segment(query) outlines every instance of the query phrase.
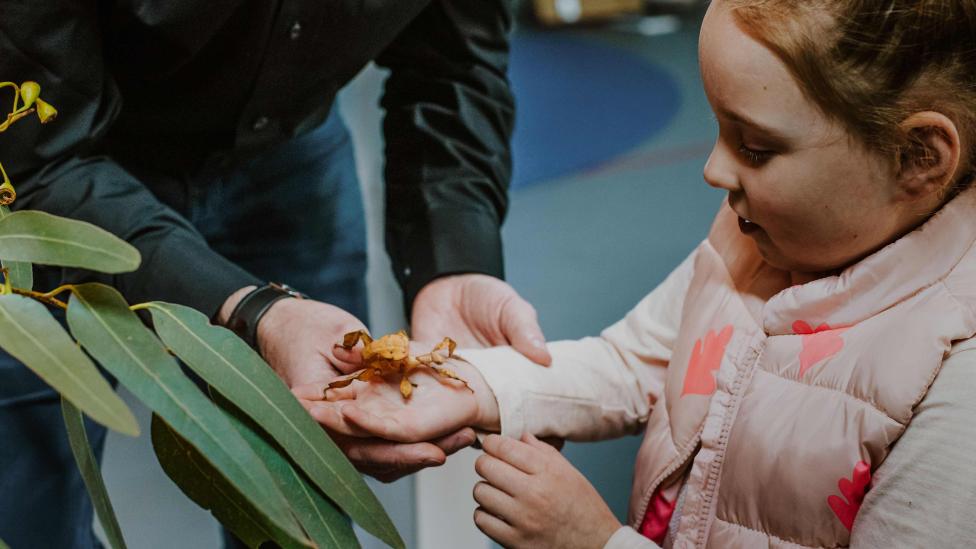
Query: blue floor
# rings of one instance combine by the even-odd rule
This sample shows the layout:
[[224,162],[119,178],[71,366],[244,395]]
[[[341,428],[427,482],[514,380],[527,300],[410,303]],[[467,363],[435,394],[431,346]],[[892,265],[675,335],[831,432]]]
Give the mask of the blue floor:
[[[611,30],[560,31],[548,33],[520,31],[513,42],[511,76],[518,99],[519,118],[514,143],[515,169],[510,212],[504,228],[506,271],[513,286],[537,308],[544,331],[551,340],[593,335],[621,317],[672,270],[705,235],[723,194],[704,185],[701,173],[716,130],[700,86],[696,60],[697,22],[691,21],[675,34],[651,37]],[[148,448],[148,437],[134,440],[110,436],[104,471],[128,541],[134,549],[172,547],[217,548],[216,527],[208,515],[188,502],[163,476]],[[370,216],[372,329],[383,330],[402,326],[402,313],[382,247],[382,227],[377,205],[382,197],[379,116],[375,106],[381,82],[379,72],[371,68],[343,93],[344,109],[358,149],[358,163]],[[568,444],[563,452],[591,479],[620,518],[625,516],[638,437],[594,444]],[[374,485],[410,546],[413,535],[410,479],[386,486]]]

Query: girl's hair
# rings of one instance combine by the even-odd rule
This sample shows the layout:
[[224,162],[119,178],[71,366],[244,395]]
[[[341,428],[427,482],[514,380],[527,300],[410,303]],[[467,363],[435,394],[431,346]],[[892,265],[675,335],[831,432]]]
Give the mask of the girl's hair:
[[808,98],[828,116],[838,119],[856,136],[870,146],[908,158],[918,150],[918,143],[899,129],[899,123],[915,112],[930,110],[944,114],[957,124],[964,149],[962,160],[968,176],[973,176],[976,160],[976,0],[727,0],[742,28],[771,49],[787,66]]

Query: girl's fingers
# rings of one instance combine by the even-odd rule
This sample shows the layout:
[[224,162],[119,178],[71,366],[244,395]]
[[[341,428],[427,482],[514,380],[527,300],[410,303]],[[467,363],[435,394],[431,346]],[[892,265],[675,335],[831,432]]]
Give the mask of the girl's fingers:
[[474,511],[474,523],[483,533],[501,545],[508,547],[514,547],[517,543],[517,531],[511,526],[502,520],[479,507]]
[[[559,450],[552,443],[545,441],[539,439],[530,433],[524,433],[521,440],[530,446],[542,451],[549,452],[555,450]],[[560,443],[562,442],[558,439],[553,439]]]
[[498,458],[510,464],[524,473],[535,474],[541,471],[543,466],[539,450],[527,443],[507,437],[491,434],[486,437],[482,444],[483,448],[487,454]]
[[477,458],[475,465],[475,469],[478,475],[498,489],[512,496],[517,494],[520,487],[524,487],[528,479],[528,475],[509,464],[499,459],[488,454],[483,454]]
[[480,507],[486,511],[510,524],[512,524],[517,516],[517,507],[514,498],[501,490],[484,481],[480,481],[475,486],[473,490],[473,497]]

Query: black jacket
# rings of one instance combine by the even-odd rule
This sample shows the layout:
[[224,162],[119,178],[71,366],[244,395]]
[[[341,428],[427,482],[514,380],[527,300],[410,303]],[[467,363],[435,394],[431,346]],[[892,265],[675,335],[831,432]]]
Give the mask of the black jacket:
[[506,76],[511,11],[505,0],[112,0],[0,0],[0,80],[35,80],[42,85],[42,97],[59,108],[59,119],[47,126],[22,121],[0,136],[0,156],[20,195],[14,209],[31,208],[92,222],[124,238],[140,250],[144,262],[138,272],[112,277],[68,272],[68,279],[102,280],[116,286],[132,302],[157,299],[192,305],[211,315],[231,292],[258,280],[215,253],[185,219],[158,199],[160,185],[177,185],[204,169],[226,169],[275,144],[313,128],[327,117],[338,90],[371,60],[391,70],[382,99],[386,148],[387,246],[408,305],[422,286],[437,276],[463,271],[503,276],[499,228],[506,211],[514,106]]

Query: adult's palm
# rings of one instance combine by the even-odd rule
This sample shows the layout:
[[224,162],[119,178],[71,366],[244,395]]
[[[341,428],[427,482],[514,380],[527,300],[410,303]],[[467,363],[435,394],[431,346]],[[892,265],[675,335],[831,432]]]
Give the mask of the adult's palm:
[[[432,440],[476,424],[479,419],[479,401],[474,391],[488,391],[476,369],[460,361],[452,361],[444,366],[458,371],[458,375],[470,383],[470,389],[462,382],[437,375],[434,371],[424,366],[418,367],[410,376],[410,380],[415,386],[409,398],[403,398],[399,388],[399,375],[391,374],[384,378],[376,377],[368,381],[355,381],[347,387],[327,390],[326,400],[309,403],[308,408],[313,417],[332,430],[349,436],[366,437],[378,437],[395,442],[416,442]],[[300,398],[310,400],[311,393],[296,392]]]

